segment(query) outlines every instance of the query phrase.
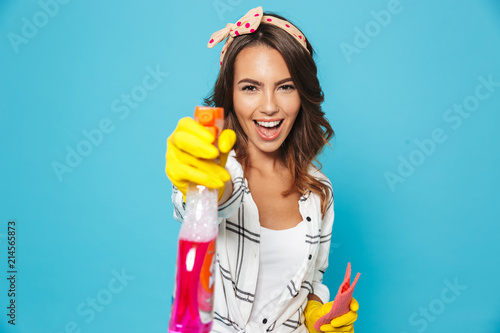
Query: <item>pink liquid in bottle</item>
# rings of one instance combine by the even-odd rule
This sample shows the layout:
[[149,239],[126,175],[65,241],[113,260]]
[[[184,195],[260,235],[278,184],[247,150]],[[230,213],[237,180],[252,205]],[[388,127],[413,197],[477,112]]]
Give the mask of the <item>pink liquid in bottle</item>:
[[208,242],[197,242],[179,239],[178,264],[177,269],[175,299],[172,309],[171,318],[169,325],[169,332],[174,333],[209,332],[212,326],[213,306],[213,286],[214,282],[213,273],[215,262],[215,239]]

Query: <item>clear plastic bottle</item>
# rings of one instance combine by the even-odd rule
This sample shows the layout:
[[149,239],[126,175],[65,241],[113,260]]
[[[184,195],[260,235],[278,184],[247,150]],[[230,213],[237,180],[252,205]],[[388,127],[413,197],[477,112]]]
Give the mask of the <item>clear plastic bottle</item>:
[[[213,308],[216,250],[216,239],[218,231],[218,190],[190,183],[187,190],[186,199],[186,214],[179,233],[178,253],[174,297],[168,331],[172,333],[201,333],[210,332],[213,319]],[[214,135],[216,143],[224,123],[224,113],[222,108],[202,107],[196,106],[194,119],[211,131]]]

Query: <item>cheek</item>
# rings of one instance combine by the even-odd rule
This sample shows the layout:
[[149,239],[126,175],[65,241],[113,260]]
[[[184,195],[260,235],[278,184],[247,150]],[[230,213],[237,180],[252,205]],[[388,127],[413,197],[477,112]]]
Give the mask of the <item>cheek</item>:
[[236,118],[236,119],[240,126],[247,135],[248,135],[248,130],[250,119],[250,115],[246,112],[244,111],[248,109],[245,106],[235,100],[234,101],[234,111]]
[[237,120],[240,125],[245,131],[246,133],[246,123],[244,118],[242,114],[238,112],[236,112],[236,116]]
[[235,112],[238,119],[243,126],[242,121],[244,121],[250,119],[252,114],[252,106],[254,102],[253,102],[251,97],[236,93],[236,94],[233,95],[233,103]]
[[255,102],[253,96],[250,96],[243,93],[237,93],[233,95],[233,102],[236,110],[237,107],[238,109],[240,114],[244,114],[248,112],[248,110],[250,110],[252,106]]
[[297,93],[297,96],[293,96],[293,98],[286,98],[283,102],[283,106],[286,111],[286,112],[290,118],[296,118],[300,110],[301,106],[301,102],[300,98]]

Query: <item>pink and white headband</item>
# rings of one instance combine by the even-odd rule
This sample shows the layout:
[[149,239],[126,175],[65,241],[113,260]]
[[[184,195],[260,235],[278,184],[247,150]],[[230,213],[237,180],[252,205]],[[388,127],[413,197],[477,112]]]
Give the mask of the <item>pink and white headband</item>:
[[305,36],[293,25],[289,22],[273,16],[264,16],[262,7],[260,5],[259,7],[252,9],[239,20],[235,23],[228,23],[226,27],[212,34],[210,40],[207,44],[208,48],[211,48],[223,40],[227,38],[227,39],[222,49],[220,57],[220,64],[221,66],[226,50],[232,42],[234,38],[240,35],[252,33],[258,28],[261,23],[271,24],[277,26],[286,31],[298,41],[308,52]]

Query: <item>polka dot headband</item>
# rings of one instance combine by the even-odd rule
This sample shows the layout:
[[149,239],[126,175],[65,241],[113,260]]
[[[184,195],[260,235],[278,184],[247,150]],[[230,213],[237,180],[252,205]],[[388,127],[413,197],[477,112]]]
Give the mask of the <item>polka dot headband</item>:
[[254,33],[261,23],[272,24],[288,32],[292,36],[309,52],[307,49],[306,39],[300,31],[288,21],[277,18],[273,16],[264,16],[262,7],[260,6],[251,10],[235,23],[228,23],[225,28],[213,33],[207,45],[210,48],[227,38],[227,39],[222,49],[220,57],[220,64],[221,66],[225,53],[225,52],[235,37],[244,34]]

